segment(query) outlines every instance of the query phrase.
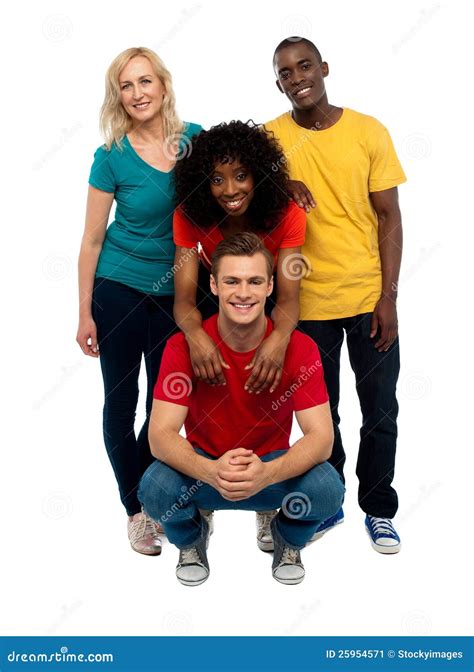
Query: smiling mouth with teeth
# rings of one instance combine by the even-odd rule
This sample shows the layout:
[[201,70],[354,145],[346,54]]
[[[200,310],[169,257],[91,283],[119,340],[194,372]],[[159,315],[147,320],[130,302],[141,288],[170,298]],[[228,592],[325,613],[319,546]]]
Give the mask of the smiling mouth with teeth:
[[224,201],[225,206],[228,208],[232,209],[240,207],[240,206],[244,200],[245,197],[241,197],[243,198],[233,200],[231,201]]
[[137,109],[142,109],[146,108],[149,104],[149,101],[146,102],[133,105]]
[[231,303],[235,308],[242,309],[248,309],[252,308],[255,304],[254,303],[250,304],[243,304]]
[[306,94],[310,91],[312,87],[308,86],[310,87],[306,87],[297,91],[294,95],[298,96],[302,96]]

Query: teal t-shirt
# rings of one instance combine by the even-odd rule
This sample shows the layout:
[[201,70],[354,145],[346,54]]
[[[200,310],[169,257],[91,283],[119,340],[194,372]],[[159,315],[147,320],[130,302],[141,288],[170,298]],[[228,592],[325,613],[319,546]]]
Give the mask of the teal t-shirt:
[[[175,204],[174,170],[164,173],[152,167],[137,154],[125,135],[120,151],[114,144],[109,152],[102,145],[95,153],[88,183],[98,189],[114,194],[116,203],[115,220],[108,226],[96,271],[96,276],[117,281],[149,294],[174,295],[173,269],[175,249],[172,222]],[[185,141],[202,130],[201,125],[186,123],[182,134]]]

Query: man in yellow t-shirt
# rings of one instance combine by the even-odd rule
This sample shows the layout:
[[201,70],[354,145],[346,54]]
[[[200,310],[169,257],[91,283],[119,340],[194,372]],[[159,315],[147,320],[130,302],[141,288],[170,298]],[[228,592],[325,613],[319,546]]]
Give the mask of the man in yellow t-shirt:
[[[278,88],[290,101],[293,110],[264,125],[282,145],[291,179],[301,182],[299,205],[307,210],[306,241],[302,249],[308,269],[301,282],[300,329],[311,336],[319,345],[332,409],[335,439],[331,462],[342,475],[345,456],[340,435],[338,415],[340,354],[345,334],[363,417],[357,466],[359,505],[366,514],[365,524],[373,547],[382,554],[400,551],[400,539],[391,522],[398,508],[397,495],[391,484],[394,473],[398,406],[395,393],[399,370],[399,347],[396,302],[402,247],[402,231],[397,186],[406,180],[387,129],[373,117],[328,103],[324,82],[330,70],[314,44],[305,38],[292,37],[281,42],[275,51],[274,64]],[[343,520],[343,510],[321,526],[320,534]]]

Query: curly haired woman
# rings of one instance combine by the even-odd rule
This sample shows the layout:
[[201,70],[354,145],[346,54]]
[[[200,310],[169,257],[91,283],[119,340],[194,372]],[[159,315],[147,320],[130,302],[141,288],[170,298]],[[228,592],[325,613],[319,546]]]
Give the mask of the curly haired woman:
[[[293,268],[305,239],[306,211],[292,202],[289,194],[297,191],[290,186],[284,155],[277,142],[252,122],[233,121],[215,126],[193,138],[193,152],[176,167],[175,175],[177,199],[181,206],[174,212],[173,233],[176,246],[175,267],[175,293],[174,316],[188,342],[194,372],[199,379],[211,384],[225,384],[223,369],[227,366],[215,344],[202,328],[203,313],[216,312],[217,306],[209,305],[209,271],[212,252],[221,240],[239,232],[253,232],[260,236],[274,256],[276,271],[276,303],[272,313],[274,329],[268,338],[264,340],[250,363],[246,389],[257,393],[270,385],[270,391],[276,390],[281,378],[281,370],[290,336],[298,322],[300,275]],[[250,312],[254,306],[235,304],[234,310]],[[199,280],[199,288],[207,290],[207,297],[196,291]]]

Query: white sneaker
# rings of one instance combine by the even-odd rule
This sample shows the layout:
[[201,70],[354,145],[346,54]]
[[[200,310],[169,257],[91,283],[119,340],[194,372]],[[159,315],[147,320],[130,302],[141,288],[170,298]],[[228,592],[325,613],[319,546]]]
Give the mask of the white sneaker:
[[142,511],[129,518],[127,526],[128,532],[128,537],[133,550],[139,553],[152,556],[161,554],[162,544],[160,537],[162,530],[161,526],[153,520]]
[[271,511],[256,512],[257,541],[257,545],[259,549],[265,552],[270,552],[274,550],[274,546],[273,539],[270,527],[272,521],[279,511],[276,510],[269,510]]

